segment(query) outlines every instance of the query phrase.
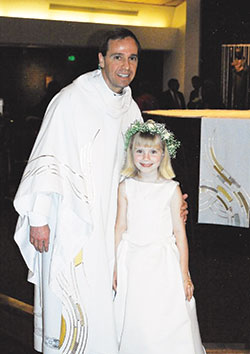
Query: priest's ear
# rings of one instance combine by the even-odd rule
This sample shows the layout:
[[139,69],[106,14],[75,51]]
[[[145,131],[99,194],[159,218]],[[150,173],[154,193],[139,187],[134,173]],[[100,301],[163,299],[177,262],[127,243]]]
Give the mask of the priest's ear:
[[105,65],[104,62],[104,58],[102,53],[100,51],[98,54],[99,63],[98,67],[102,69],[103,69]]

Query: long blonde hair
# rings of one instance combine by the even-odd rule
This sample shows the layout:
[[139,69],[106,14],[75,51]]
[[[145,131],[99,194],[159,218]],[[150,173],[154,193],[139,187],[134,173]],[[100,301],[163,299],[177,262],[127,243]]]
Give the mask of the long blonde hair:
[[158,167],[159,176],[165,179],[171,179],[175,177],[175,173],[174,172],[171,164],[171,160],[165,142],[161,140],[160,136],[157,134],[153,135],[147,132],[143,133],[139,132],[131,137],[129,145],[127,151],[125,162],[121,172],[122,175],[126,177],[134,177],[138,175],[138,171],[134,163],[133,158],[133,153],[135,148],[139,146],[152,147],[160,146],[162,150],[163,156],[159,168]]

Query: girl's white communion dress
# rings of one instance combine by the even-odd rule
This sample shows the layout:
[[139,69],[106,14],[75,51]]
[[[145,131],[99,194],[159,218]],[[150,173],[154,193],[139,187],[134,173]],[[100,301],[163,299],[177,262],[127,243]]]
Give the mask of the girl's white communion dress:
[[196,313],[195,299],[193,297],[189,303],[185,297],[179,261],[179,254],[172,231],[172,223],[170,207],[171,198],[178,182],[167,180],[160,183],[150,183],[138,181],[131,178],[125,180],[126,193],[128,201],[127,220],[127,230],[124,234],[118,248],[118,287],[114,303],[120,354],[201,354],[206,353],[202,345],[199,330]]

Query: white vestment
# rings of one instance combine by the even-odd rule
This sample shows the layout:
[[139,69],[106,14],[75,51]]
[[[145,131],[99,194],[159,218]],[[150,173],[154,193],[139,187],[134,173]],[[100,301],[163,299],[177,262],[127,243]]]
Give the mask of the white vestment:
[[[142,119],[139,109],[131,96],[130,87],[125,88],[120,96],[109,89],[104,80],[99,69],[81,76],[55,96],[48,107],[39,133],[14,201],[14,205],[19,215],[15,236],[16,241],[29,269],[28,280],[35,284],[35,348],[46,353],[117,354],[117,346],[112,308],[112,289],[113,233],[116,211],[117,186],[124,155],[124,134],[129,125],[136,119]],[[29,243],[29,215],[33,212],[47,218],[51,232],[49,252],[42,255]]]

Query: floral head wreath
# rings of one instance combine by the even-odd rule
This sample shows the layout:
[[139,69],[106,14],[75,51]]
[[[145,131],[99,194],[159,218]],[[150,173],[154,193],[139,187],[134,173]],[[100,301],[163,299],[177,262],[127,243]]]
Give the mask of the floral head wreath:
[[156,135],[156,134],[160,136],[161,140],[165,142],[167,147],[168,152],[171,158],[175,158],[177,149],[179,148],[181,143],[176,138],[175,140],[174,134],[166,129],[164,124],[157,123],[152,120],[149,120],[145,122],[141,122],[137,120],[133,123],[132,123],[128,129],[125,134],[125,150],[127,150],[132,136],[139,132],[142,133],[148,133],[152,135]]

